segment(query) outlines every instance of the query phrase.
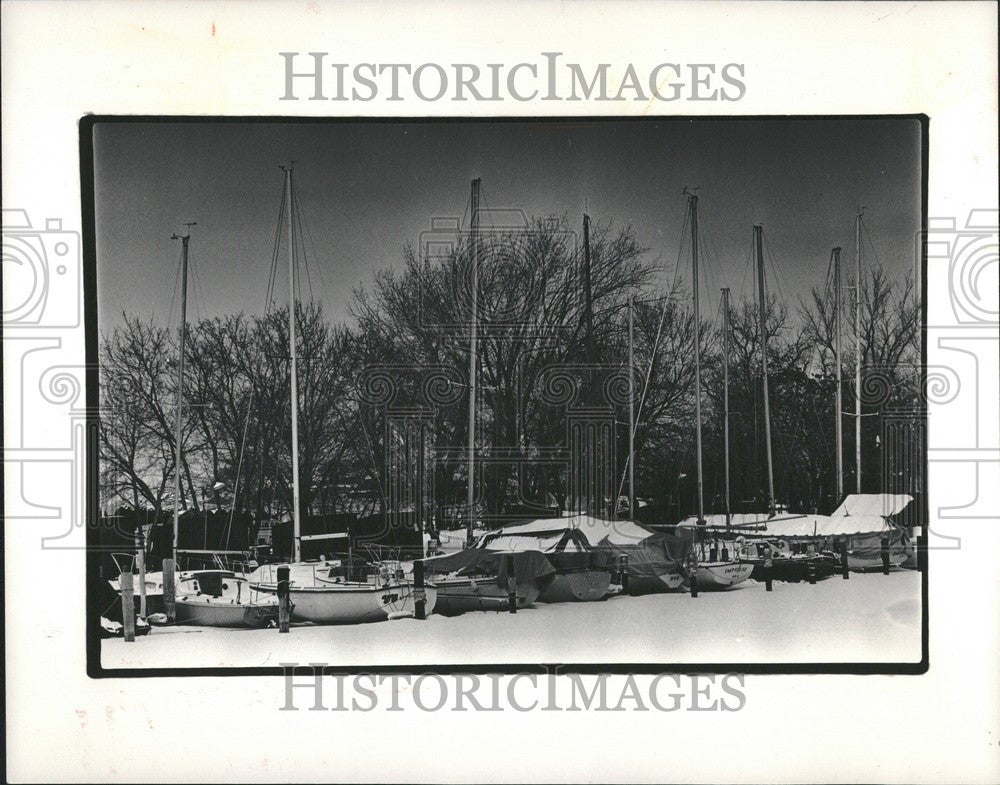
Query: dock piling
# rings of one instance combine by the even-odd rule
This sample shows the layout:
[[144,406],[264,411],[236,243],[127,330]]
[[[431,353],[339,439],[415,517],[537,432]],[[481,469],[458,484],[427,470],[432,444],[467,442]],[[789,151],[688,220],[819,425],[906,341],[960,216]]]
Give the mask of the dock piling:
[[176,623],[176,591],[175,576],[176,562],[171,558],[165,558],[162,563],[163,583],[163,600],[164,610],[170,624]]
[[277,593],[279,601],[278,615],[279,623],[279,633],[289,633],[290,609],[289,582],[289,567],[285,565],[277,567]]
[[121,573],[119,578],[120,584],[123,624],[123,633],[125,642],[134,642],[135,638],[135,612],[133,592],[133,575],[130,571]]
[[425,580],[424,563],[422,559],[416,559],[413,564],[413,584],[414,606],[414,618],[418,620],[424,620],[426,617],[426,599]]

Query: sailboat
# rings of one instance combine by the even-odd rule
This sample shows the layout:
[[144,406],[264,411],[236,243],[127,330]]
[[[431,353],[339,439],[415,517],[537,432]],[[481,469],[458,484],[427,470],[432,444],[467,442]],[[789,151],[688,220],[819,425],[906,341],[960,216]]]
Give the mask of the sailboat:
[[[255,627],[264,626],[277,617],[277,603],[275,599],[250,590],[247,580],[233,570],[217,569],[178,572],[174,605],[177,622],[205,626],[234,627]],[[173,235],[171,239],[180,239],[182,243],[182,286],[177,400],[175,410],[175,463],[172,556],[176,566],[179,550],[180,480],[182,448],[184,362],[185,358],[187,285],[190,234]],[[159,590],[162,596],[163,582],[162,572],[159,577]],[[155,576],[143,576],[146,587]],[[218,562],[218,554],[213,557]]]
[[[700,316],[699,305],[697,196],[685,190],[688,196],[691,217],[692,245],[692,281],[694,313],[696,452],[697,495],[698,515],[695,530],[697,568],[692,579],[700,590],[726,589],[745,581],[751,576],[753,565],[743,561],[736,548],[726,544],[710,543],[701,529],[705,524],[703,489],[700,357]],[[766,342],[764,348],[764,391],[765,413],[768,405],[767,386]],[[727,409],[727,445],[726,454],[727,496],[726,500],[727,516],[729,508],[728,481],[728,413]],[[769,478],[770,474],[770,433],[767,429]],[[761,327],[763,336],[764,317],[762,289]],[[759,227],[754,227],[756,240],[760,242]],[[763,270],[762,261],[759,271],[762,278]],[[773,489],[771,497],[773,503]]]
[[[384,562],[376,565],[365,581],[353,580],[343,575],[339,562],[303,562],[301,551],[303,537],[301,531],[299,462],[298,449],[298,394],[296,328],[296,269],[294,249],[294,193],[291,167],[281,167],[285,176],[285,204],[287,208],[289,279],[289,298],[288,315],[290,366],[291,455],[292,481],[293,557],[289,572],[289,594],[292,620],[320,624],[349,624],[373,622],[413,615],[415,608],[415,594],[412,581],[406,578],[399,564]],[[277,595],[277,565],[264,565],[253,572],[249,579],[249,589],[271,595]],[[428,614],[432,612],[437,598],[436,587],[429,583],[425,588],[425,609]],[[314,535],[314,539],[332,535]]]

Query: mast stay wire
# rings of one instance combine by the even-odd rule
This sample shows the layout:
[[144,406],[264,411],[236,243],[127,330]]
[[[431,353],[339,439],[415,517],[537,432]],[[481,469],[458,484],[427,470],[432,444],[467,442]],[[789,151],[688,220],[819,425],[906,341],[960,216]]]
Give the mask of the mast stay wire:
[[285,189],[282,189],[282,195],[279,208],[270,263],[269,277],[264,306],[264,315],[266,316],[273,310],[277,272],[277,266],[280,246],[282,235],[282,219],[284,215],[286,198]]
[[[635,419],[629,426],[634,430],[640,421],[642,412],[646,398],[659,343],[669,304],[671,300],[670,295],[676,284],[676,277],[684,249],[686,234],[685,230],[691,216],[690,201],[686,206],[679,246],[670,288],[664,296],[657,329],[650,355],[650,359],[643,382],[638,405],[635,412]],[[619,498],[622,494],[628,468],[627,463],[623,472],[618,493]],[[629,374],[634,371],[630,367]]]
[[178,254],[173,291],[170,307],[168,313],[167,326],[168,332],[173,324],[173,314],[176,303],[178,293],[180,286],[180,278],[182,266],[182,251],[179,251]]

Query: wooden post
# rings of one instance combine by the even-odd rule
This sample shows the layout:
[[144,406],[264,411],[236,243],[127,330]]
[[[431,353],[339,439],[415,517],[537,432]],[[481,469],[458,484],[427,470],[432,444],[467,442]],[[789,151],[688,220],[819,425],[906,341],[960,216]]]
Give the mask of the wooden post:
[[286,564],[277,568],[277,593],[279,601],[279,633],[289,633],[290,608],[289,585],[289,568]]
[[146,574],[145,565],[144,540],[140,539],[140,547],[137,552],[138,583],[139,593],[139,616],[146,619],[147,613]]
[[623,593],[628,593],[629,589],[628,555],[619,555],[619,565],[620,583]]
[[809,584],[814,585],[816,584],[816,566],[814,561],[810,560],[807,566],[807,579]]
[[135,638],[135,612],[133,590],[133,576],[130,571],[120,573],[120,583],[124,638],[125,642],[134,642]]
[[890,571],[890,563],[889,538],[881,538],[881,557],[884,575],[888,575]]
[[773,560],[769,558],[764,561],[765,575],[765,587],[766,591],[771,592],[773,589]]
[[164,612],[166,613],[169,623],[173,624],[176,620],[176,609],[175,600],[176,596],[175,575],[175,561],[170,558],[165,558],[162,563],[163,583],[163,596]]
[[848,540],[844,539],[841,544],[841,560],[842,576],[844,580],[849,580],[849,575]]
[[418,620],[424,620],[426,617],[426,599],[425,582],[424,563],[422,559],[416,559],[413,564],[413,585],[414,607],[414,618]]

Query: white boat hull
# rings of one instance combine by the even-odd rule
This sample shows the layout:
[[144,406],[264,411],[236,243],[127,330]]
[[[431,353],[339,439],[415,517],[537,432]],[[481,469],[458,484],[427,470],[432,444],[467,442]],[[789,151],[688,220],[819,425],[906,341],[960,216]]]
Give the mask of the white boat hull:
[[[373,584],[326,582],[321,580],[314,586],[290,586],[291,620],[319,624],[353,624],[375,622],[414,614],[413,585],[405,582],[395,582],[381,586]],[[435,607],[437,596],[436,587],[429,583],[425,588],[425,613],[430,614]]]
[[239,603],[224,598],[202,597],[178,597],[175,605],[177,623],[213,627],[236,628],[256,628],[265,627],[277,619],[278,609],[276,597],[270,602],[252,603]]
[[699,564],[695,578],[698,589],[707,591],[725,589],[745,581],[749,578],[753,570],[753,563],[738,562],[716,562]]

